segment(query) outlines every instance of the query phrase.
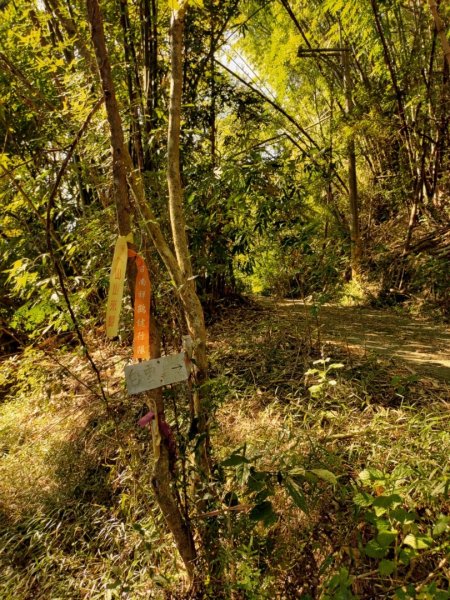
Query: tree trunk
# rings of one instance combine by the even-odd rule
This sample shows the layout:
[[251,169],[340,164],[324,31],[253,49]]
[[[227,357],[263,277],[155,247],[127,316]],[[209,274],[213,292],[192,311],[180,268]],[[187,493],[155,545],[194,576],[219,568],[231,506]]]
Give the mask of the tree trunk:
[[391,80],[396,98],[398,114],[401,122],[401,129],[406,145],[408,151],[409,165],[413,178],[415,174],[415,157],[412,145],[411,137],[406,116],[402,92],[399,86],[396,67],[387,43],[386,37],[384,33],[378,4],[377,0],[370,0],[375,22],[376,29],[383,48],[383,53],[386,65],[390,74]]
[[[347,149],[349,164],[349,190],[351,246],[351,262],[352,278],[357,278],[361,273],[362,242],[360,232],[357,182],[355,144],[353,132],[348,139]],[[345,90],[347,109],[347,114],[351,116],[353,109],[352,86],[349,61],[348,51],[344,51],[342,54],[344,64]]]
[[442,46],[444,54],[445,59],[450,67],[450,44],[446,36],[446,30],[444,22],[440,16],[438,10],[438,6],[435,0],[429,0],[429,6],[435,23],[436,29],[440,39]]
[[136,74],[136,55],[130,29],[129,14],[127,0],[120,0],[120,18],[123,34],[124,53],[126,66],[126,76],[130,107],[130,111],[132,116],[130,124],[130,135],[129,152],[134,159],[138,167],[142,172],[144,164],[142,135],[138,107],[140,103],[139,86],[139,80]]
[[[179,505],[171,487],[172,480],[169,451],[167,444],[163,441],[155,453],[154,449],[154,462],[151,480],[152,487],[158,504],[173,535],[179,552],[186,567],[189,583],[192,584],[194,577],[196,551],[192,534],[189,524],[183,519]],[[150,350],[151,358],[159,358],[161,354],[160,333],[155,319],[151,316],[150,331]],[[161,387],[146,394],[153,405],[154,414],[165,421],[164,402]],[[153,444],[155,450],[155,438]]]
[[[207,377],[206,334],[203,311],[201,304],[195,290],[195,285],[192,275],[192,267],[186,232],[186,225],[183,205],[184,195],[181,182],[180,161],[180,130],[182,95],[182,67],[184,20],[187,6],[186,2],[177,10],[173,10],[171,17],[170,39],[171,73],[168,136],[168,166],[167,175],[169,194],[169,207],[171,227],[177,261],[184,281],[184,290],[180,290],[180,295],[182,299],[189,330],[194,341],[194,355],[196,367],[197,390]],[[201,450],[200,468],[208,473],[207,441],[208,433],[207,412],[203,404],[200,393],[196,391],[194,395],[194,407],[198,430],[199,434],[205,434],[206,438]]]
[[183,191],[181,182],[180,163],[180,132],[182,89],[182,60],[185,4],[180,9],[172,11],[170,31],[170,39],[171,49],[170,53],[171,63],[170,93],[169,108],[168,141],[167,151],[168,155],[168,168],[167,175],[169,195],[169,208],[172,233],[177,261],[181,268],[183,277],[188,278],[192,277],[192,267],[189,252],[183,206]]
[[117,211],[117,218],[120,236],[128,236],[131,232],[131,207],[128,192],[126,168],[124,160],[125,144],[121,120],[113,83],[110,63],[105,41],[102,18],[99,7],[98,0],[87,0],[88,17],[91,27],[91,33],[104,95],[108,121],[109,125],[113,159],[114,194]]
[[144,126],[146,138],[145,161],[145,170],[152,170],[154,166],[153,152],[154,148],[154,141],[152,141],[151,131],[157,127],[158,123],[158,117],[156,111],[158,104],[159,85],[158,68],[158,39],[157,6],[156,0],[141,0],[140,5],[142,49],[143,55],[143,104]]
[[[113,155],[113,170],[115,190],[115,199],[117,210],[119,230],[121,235],[128,235],[131,231],[131,206],[128,194],[127,177],[127,170],[133,174],[133,169],[130,156],[125,145],[122,124],[116,99],[104,34],[102,20],[98,0],[87,0],[88,17],[91,27],[91,32],[104,93],[111,139]],[[158,504],[173,535],[178,549],[182,558],[190,581],[192,581],[194,571],[195,549],[190,531],[182,515],[175,495],[170,485],[172,478],[169,467],[169,458],[167,448],[161,443],[159,456],[155,456],[155,460],[152,478],[152,484]],[[152,396],[156,415],[163,418],[164,410],[161,391],[157,390]],[[154,335],[152,351],[154,357],[159,354],[158,337]],[[134,279],[130,276],[130,288],[134,288]],[[155,324],[153,320],[153,330],[155,333]]]

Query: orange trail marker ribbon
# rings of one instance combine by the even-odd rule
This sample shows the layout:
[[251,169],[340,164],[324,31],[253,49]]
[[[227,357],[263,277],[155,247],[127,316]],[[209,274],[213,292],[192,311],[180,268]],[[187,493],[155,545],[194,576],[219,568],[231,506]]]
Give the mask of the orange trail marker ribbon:
[[148,270],[145,262],[143,258],[133,250],[128,250],[128,256],[135,257],[137,269],[135,285],[134,316],[134,326],[133,355],[136,360],[140,359],[147,360],[150,358],[150,310],[151,288],[150,280]]
[[112,339],[118,335],[120,312],[123,294],[128,252],[127,245],[127,236],[119,236],[116,242],[111,269],[106,316],[106,336]]

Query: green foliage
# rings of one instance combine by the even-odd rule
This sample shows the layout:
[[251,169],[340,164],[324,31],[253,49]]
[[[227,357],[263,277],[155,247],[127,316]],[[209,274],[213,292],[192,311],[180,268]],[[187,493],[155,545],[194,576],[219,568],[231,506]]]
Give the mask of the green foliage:
[[351,590],[353,579],[349,574],[348,570],[344,567],[327,582],[325,595],[323,596],[324,600],[352,600],[356,598],[353,594]]
[[329,373],[336,370],[344,368],[344,363],[331,363],[331,359],[328,357],[313,362],[314,365],[320,365],[321,368],[317,367],[308,369],[305,373],[305,377],[312,376],[318,379],[318,383],[313,385],[308,388],[311,395],[314,398],[322,396],[330,386],[337,386],[337,380],[329,377]]
[[[421,517],[411,504],[411,500],[408,494],[408,481],[409,469],[399,465],[390,475],[372,467],[364,470],[357,476],[364,488],[354,496],[354,503],[358,508],[359,516],[363,518],[374,535],[361,546],[365,555],[376,562],[380,576],[388,578],[392,577],[397,578],[406,572],[410,565],[420,560],[421,554],[429,556],[445,551],[448,543],[440,537],[450,533],[449,518],[439,513],[430,524],[429,516]],[[401,589],[397,593],[401,596]]]
[[272,470],[256,468],[261,459],[261,455],[257,455],[250,459],[245,456],[246,446],[233,452],[228,458],[221,462],[221,467],[229,468],[235,467],[234,473],[230,473],[227,479],[227,485],[232,487],[239,486],[239,493],[245,501],[251,507],[248,517],[252,522],[261,522],[266,528],[274,525],[278,519],[273,503],[269,498],[275,498],[280,487],[284,488],[296,507],[305,513],[309,513],[311,502],[317,491],[327,484],[335,486],[339,483],[335,474],[326,468],[305,468],[292,456],[288,454],[280,456],[279,461],[272,461]]

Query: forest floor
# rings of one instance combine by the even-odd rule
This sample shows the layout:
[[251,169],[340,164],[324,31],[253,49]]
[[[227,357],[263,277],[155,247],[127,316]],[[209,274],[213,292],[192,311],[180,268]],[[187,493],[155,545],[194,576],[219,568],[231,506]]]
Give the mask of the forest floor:
[[[259,298],[245,307],[225,310],[209,330],[211,373],[208,395],[213,416],[212,447],[222,475],[214,482],[213,493],[218,500],[233,493],[243,506],[274,507],[274,520],[254,522],[245,511],[217,517],[224,568],[224,597],[245,600],[280,599],[448,599],[450,532],[449,488],[450,414],[448,367],[448,333],[441,327],[386,311],[323,305],[318,311],[295,301]],[[0,364],[0,599],[5,600],[81,600],[177,598],[182,573],[172,539],[153,501],[150,483],[152,447],[148,433],[136,426],[144,408],[141,396],[128,397],[124,391],[123,366],[129,359],[130,345],[104,341],[94,328],[85,335],[106,386],[107,406],[96,392],[96,380],[81,351],[74,347],[31,349]],[[189,449],[189,416],[185,385],[166,390],[167,419]],[[244,456],[246,466],[229,464],[230,456]],[[249,487],[249,471],[258,485]]]
[[450,382],[450,328],[438,325],[433,322],[400,314],[392,309],[378,309],[333,305],[321,305],[316,318],[312,315],[311,307],[298,300],[283,300],[279,301],[260,299],[260,302],[286,323],[294,321],[303,323],[306,333],[313,327],[319,329],[322,340],[336,343],[344,347],[363,349],[365,353],[373,353],[396,359],[416,372]]

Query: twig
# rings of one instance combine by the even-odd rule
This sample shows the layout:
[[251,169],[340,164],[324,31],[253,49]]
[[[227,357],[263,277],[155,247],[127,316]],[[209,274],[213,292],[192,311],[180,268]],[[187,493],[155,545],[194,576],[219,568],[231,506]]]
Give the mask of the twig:
[[46,350],[41,349],[45,354],[55,362],[71,377],[79,383],[98,398],[103,399],[101,395],[94,389],[92,388],[86,383],[82,380],[65,365],[58,360],[55,355],[51,353]]
[[367,429],[363,429],[365,430],[360,430],[352,432],[346,433],[337,434],[329,435],[325,435],[319,438],[319,442],[328,441],[339,440],[343,440],[347,439],[367,433]]
[[245,512],[250,510],[251,506],[249,505],[240,504],[235,506],[220,509],[213,511],[208,512],[197,515],[191,517],[191,519],[198,519],[211,517],[218,516],[224,514],[228,512]]
[[443,568],[447,562],[447,557],[444,557],[438,564],[436,568],[431,572],[426,577],[416,590],[416,592],[418,592],[435,576],[437,572]]

